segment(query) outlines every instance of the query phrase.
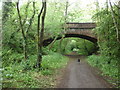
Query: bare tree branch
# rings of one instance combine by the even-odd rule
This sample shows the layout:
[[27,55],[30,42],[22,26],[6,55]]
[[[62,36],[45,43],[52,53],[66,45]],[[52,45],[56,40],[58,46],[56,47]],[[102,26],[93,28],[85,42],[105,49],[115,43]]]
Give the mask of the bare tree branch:
[[25,38],[25,35],[23,27],[22,21],[19,8],[19,0],[17,3],[17,10],[19,18],[19,21],[22,32],[23,38]]
[[50,45],[49,50],[50,50],[57,39],[57,36],[56,36]]
[[28,2],[26,7],[25,10],[25,16],[26,14],[24,21],[23,20],[23,25],[26,23],[28,15],[28,10],[29,4],[32,2]]
[[115,6],[119,9],[120,9],[120,7],[114,3]]
[[33,2],[33,8],[34,12],[32,16],[33,17],[31,17],[29,22],[30,22],[26,32],[27,35],[29,29],[30,29],[35,15],[35,2]]
[[[41,29],[40,38],[40,46],[42,47],[43,40],[42,42],[43,39],[44,33],[44,24],[46,13],[46,2],[43,2],[44,10],[42,17]],[[47,0],[45,0],[45,1],[46,1]]]
[[[40,12],[38,15],[38,27],[37,32],[38,30],[38,37],[40,33],[40,17],[42,13],[44,7],[43,4]],[[39,41],[39,36],[38,39]]]

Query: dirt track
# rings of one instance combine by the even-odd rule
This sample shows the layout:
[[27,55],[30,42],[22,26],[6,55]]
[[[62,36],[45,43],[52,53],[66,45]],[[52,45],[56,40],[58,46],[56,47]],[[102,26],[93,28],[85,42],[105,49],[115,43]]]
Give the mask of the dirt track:
[[[81,56],[76,56],[78,57],[74,56],[75,57],[69,56],[71,60],[70,61],[67,67],[66,68],[66,69],[61,81],[60,82],[58,86],[58,88],[108,88],[110,87],[100,76],[99,78],[99,74],[98,76],[93,69],[86,63],[85,58]],[[81,59],[80,63],[76,60],[79,58]]]

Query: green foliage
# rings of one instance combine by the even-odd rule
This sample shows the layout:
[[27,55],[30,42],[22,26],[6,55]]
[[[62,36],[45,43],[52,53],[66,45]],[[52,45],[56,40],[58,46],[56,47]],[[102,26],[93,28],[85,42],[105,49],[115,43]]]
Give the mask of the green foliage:
[[[49,68],[52,69],[58,68],[64,65],[65,64],[66,65],[68,63],[66,61],[66,58],[59,54],[55,53],[56,54],[48,55],[44,56],[43,59],[42,64],[42,68],[45,69]],[[61,63],[61,62],[65,62],[65,63]]]
[[[89,63],[91,65],[98,68],[102,71],[102,75],[107,76],[109,76],[114,79],[110,82],[112,83],[116,83],[116,86],[118,82],[117,82],[119,77],[118,76],[118,70],[119,72],[118,63],[116,60],[116,59],[111,58],[107,56],[101,56],[91,55],[93,56],[89,56],[87,60]],[[108,62],[111,61],[110,63]]]
[[93,53],[95,53],[95,47],[97,46],[93,45],[95,44],[87,40],[82,39],[78,39],[76,42],[78,42],[76,44],[78,50],[79,48],[78,52],[79,54],[84,55],[89,55]]
[[[18,16],[17,11],[15,6],[14,4],[13,9],[12,7],[10,12],[9,10],[10,16],[11,17],[7,17],[7,22],[6,20],[3,24],[3,47],[2,52],[3,62],[5,66],[9,65],[10,63],[14,63],[14,61],[22,61],[24,59],[23,56],[23,44],[24,42],[20,28]],[[64,14],[63,16],[64,11],[64,7],[65,7],[64,3],[48,3],[48,7],[46,19],[45,24],[45,37],[56,35],[58,35],[62,30],[64,22]],[[36,9],[35,7],[36,12],[35,17],[33,20],[33,23],[28,33],[27,38],[27,42],[28,48],[27,46],[28,57],[30,58],[31,55],[35,55],[37,52],[36,48],[37,44],[37,16],[39,8],[41,4],[42,3],[36,3]],[[26,8],[27,4],[26,3],[22,6],[20,8],[20,12],[22,20],[23,23],[25,19],[25,24],[23,25],[24,31],[26,31],[28,27],[29,23],[29,21],[33,13],[32,1],[27,8],[28,11],[26,13]],[[27,14],[27,19],[26,17]]]
[[[103,75],[107,75],[113,78],[112,82],[116,83],[116,85],[120,82],[119,79],[119,74],[118,76],[119,72],[118,73],[119,66],[118,68],[120,57],[120,41],[119,43],[118,39],[120,39],[120,38],[117,39],[116,27],[115,23],[116,22],[118,24],[117,26],[118,30],[120,30],[119,23],[120,25],[120,20],[118,16],[119,15],[118,8],[114,6],[112,9],[115,11],[112,13],[111,9],[107,8],[102,9],[100,10],[93,16],[96,22],[97,22],[97,26],[94,30],[94,31],[97,35],[98,38],[99,52],[101,55],[99,56],[91,56],[88,58],[88,62],[92,65],[97,67],[100,68],[103,73]],[[113,21],[115,20],[115,22]]]
[[[3,5],[3,15],[4,21],[8,18],[6,17],[10,17],[10,16],[12,9],[15,5],[11,2],[4,2]],[[1,7],[2,7],[2,6],[1,5]]]
[[[119,56],[120,52],[119,51],[120,47],[119,46],[119,42],[117,41],[116,30],[113,20],[113,18],[111,14],[111,11],[108,10],[107,12],[107,9],[102,9],[104,10],[99,11],[95,16],[98,22],[96,23],[98,24],[96,29],[93,30],[96,32],[99,39],[98,42],[99,40],[98,45],[99,45],[101,54],[109,56],[110,55],[113,57],[120,58]],[[116,19],[116,22],[117,20],[119,24],[119,21]],[[115,16],[116,18],[117,18],[117,16]],[[116,8],[115,9],[117,12]],[[98,15],[99,13],[99,17]]]
[[[76,51],[78,54],[83,55],[87,55],[91,54],[95,52],[95,45],[91,42],[90,41],[78,38],[64,38],[62,42],[61,48],[62,46],[61,50],[63,54],[67,54],[73,52],[71,51]],[[52,51],[57,52],[59,48],[59,44],[60,42],[58,39],[54,44],[52,48],[51,49]]]
[[[56,41],[50,51],[49,47],[45,48],[43,48],[43,54],[44,54],[42,63],[42,67],[40,72],[37,71],[37,69],[33,68],[35,66],[37,59],[37,49],[36,51],[37,45],[37,24],[39,8],[41,5],[41,3],[36,3],[35,8],[36,13],[35,14],[32,25],[28,32],[27,39],[28,45],[27,49],[28,53],[28,58],[25,62],[24,60],[23,49],[23,44],[24,42],[20,28],[18,16],[16,8],[15,3],[9,3],[5,5],[5,8],[4,13],[5,19],[3,23],[3,32],[2,30],[3,36],[2,44],[3,46],[2,50],[3,68],[4,68],[3,73],[3,87],[16,87],[20,88],[25,87],[36,88],[49,87],[53,87],[55,83],[54,81],[55,81],[53,77],[56,73],[56,69],[57,70],[63,67],[67,64],[67,58],[55,52],[58,52],[60,41]],[[90,64],[99,68],[102,70],[104,75],[109,75],[109,76],[114,78],[115,80],[118,79],[117,72],[118,72],[117,65],[118,60],[119,62],[120,56],[120,44],[117,40],[116,30],[110,10],[104,9],[95,14],[94,17],[96,21],[97,19],[97,26],[94,30],[96,33],[98,37],[98,44],[100,49],[99,53],[100,51],[101,56],[90,56],[88,60]],[[64,17],[65,9],[65,3],[61,3],[51,2],[52,3],[47,3],[47,13],[45,21],[45,38],[47,38],[60,35],[63,30],[65,22],[65,15]],[[68,39],[64,39],[62,42],[61,48],[61,52],[65,54],[75,51],[82,55],[88,55],[94,52],[95,46],[90,42],[86,40],[78,39],[74,38],[70,38]],[[25,19],[25,24],[23,25],[24,31],[26,31],[29,25],[29,21],[33,13],[33,10],[32,3],[30,3],[27,9],[28,13],[26,11],[26,4],[27,6],[26,2],[24,5],[20,7],[20,12],[22,21],[23,23]],[[84,15],[82,15],[81,10],[80,8],[79,11],[76,7],[75,9],[68,13],[67,21],[75,21],[79,22],[79,21],[83,20]],[[118,8],[114,7],[115,14],[115,18],[117,23],[120,24]],[[117,27],[120,28],[120,26]],[[26,17],[27,14],[27,19]]]
[[65,17],[63,13],[65,12],[64,7],[65,9],[65,3],[60,2],[62,3],[52,3],[52,2],[48,4],[48,7],[46,15],[45,27],[46,35],[48,32],[49,35],[54,36],[58,35],[64,30],[62,29],[65,22]]
[[[36,48],[37,44],[37,23],[39,8],[41,4],[42,3],[36,3],[35,8],[36,12],[35,17],[33,20],[33,23],[31,27],[28,32],[27,39],[28,45],[27,49],[28,53],[28,58],[25,62],[24,60],[23,47],[23,40],[24,42],[22,35],[19,23],[18,15],[17,13],[16,6],[11,6],[15,8],[10,8],[11,10],[7,13],[9,13],[9,17],[5,17],[7,18],[5,22],[3,24],[3,46],[2,50],[3,68],[4,68],[3,73],[3,87],[50,87],[48,86],[53,87],[53,84],[50,83],[54,82],[54,77],[51,78],[49,75],[55,75],[55,73],[56,69],[62,68],[66,63],[67,65],[67,58],[66,58],[59,54],[53,53],[53,52],[48,50],[48,48],[44,48],[43,51],[44,54],[49,54],[44,56],[43,57],[42,68],[40,72],[37,73],[37,69],[33,68],[36,64],[37,58],[37,52]],[[62,30],[64,22],[64,7],[65,7],[64,3],[48,3],[48,7],[46,19],[45,24],[45,37],[47,34],[47,38],[49,36],[58,35]],[[25,24],[23,25],[24,31],[26,31],[28,27],[29,23],[29,21],[33,13],[33,11],[32,2],[31,2],[28,7],[27,9],[26,7],[26,3],[22,6],[20,8],[20,12],[22,21],[23,23],[25,19]],[[46,80],[39,78],[42,76],[43,79],[44,75],[49,77],[45,79]],[[39,79],[35,78],[37,77],[32,74],[35,73],[36,73]],[[26,13],[26,9],[28,10]],[[26,17],[27,14],[27,19]]]
[[[12,64],[9,66],[4,67],[3,74],[3,86],[4,88],[6,87],[10,87],[8,88],[12,87],[23,88],[27,87],[34,88],[36,87],[37,88],[51,87],[55,86],[50,84],[52,83],[56,84],[55,83],[54,77],[52,77],[51,76],[51,75],[55,75],[58,72],[57,69],[62,68],[67,64],[68,59],[65,57],[57,53],[50,53],[52,54],[43,56],[42,67],[41,71],[40,72],[36,71],[38,70],[32,67],[35,65],[35,61],[37,57],[36,56],[32,56],[31,55],[30,60],[27,61],[23,61],[19,63],[15,62],[17,63]],[[42,77],[47,76],[48,78],[40,79],[41,77],[44,78]],[[36,73],[37,75],[37,76],[35,75]],[[52,79],[52,80],[51,82],[51,77]]]

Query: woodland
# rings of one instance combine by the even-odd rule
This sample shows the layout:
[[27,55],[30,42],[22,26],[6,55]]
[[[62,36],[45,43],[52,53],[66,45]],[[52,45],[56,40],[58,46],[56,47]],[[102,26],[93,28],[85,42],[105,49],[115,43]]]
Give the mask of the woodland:
[[[2,19],[2,51],[1,55],[2,59],[2,66],[0,70],[2,78],[0,79],[2,83],[2,88],[54,88],[57,82],[56,79],[59,74],[60,69],[65,67],[70,60],[64,55],[72,52],[76,52],[80,55],[84,55],[87,57],[87,61],[92,67],[96,67],[101,71],[100,75],[107,77],[107,81],[111,83],[115,88],[120,88],[120,75],[119,71],[120,67],[120,2],[112,4],[109,0],[106,0],[105,7],[101,8],[99,4],[99,0],[95,3],[96,9],[88,12],[79,7],[79,4],[76,3],[76,8],[69,10],[70,5],[69,2],[46,2],[46,0],[41,1],[43,2],[27,2],[20,6],[20,2],[3,2]],[[90,22],[95,22],[97,26],[92,30],[97,37],[97,44],[99,49],[94,53],[95,47],[94,43],[84,39],[80,38],[65,38],[63,33],[67,29],[66,24],[68,22]],[[54,41],[47,46],[43,46],[43,39],[53,37],[54,37]],[[92,15],[92,19],[82,17],[87,13]],[[56,40],[57,36],[62,36],[62,39]]]

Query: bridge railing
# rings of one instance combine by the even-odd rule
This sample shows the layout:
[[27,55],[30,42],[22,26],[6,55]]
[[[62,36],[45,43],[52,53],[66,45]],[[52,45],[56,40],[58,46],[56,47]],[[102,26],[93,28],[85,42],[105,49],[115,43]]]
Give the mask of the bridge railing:
[[96,24],[94,23],[77,23],[71,22],[73,23],[69,22],[67,24],[67,28],[70,29],[74,29],[78,30],[76,29],[81,30],[82,29],[83,30],[88,29],[92,29],[96,27]]

